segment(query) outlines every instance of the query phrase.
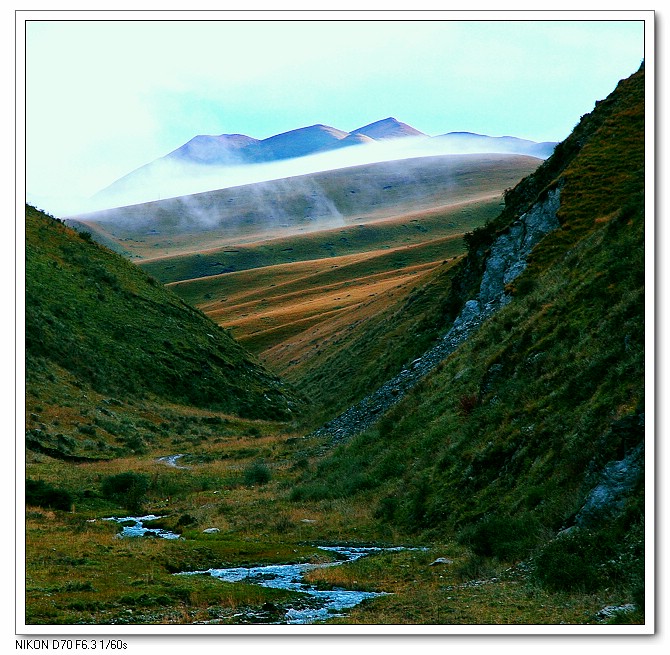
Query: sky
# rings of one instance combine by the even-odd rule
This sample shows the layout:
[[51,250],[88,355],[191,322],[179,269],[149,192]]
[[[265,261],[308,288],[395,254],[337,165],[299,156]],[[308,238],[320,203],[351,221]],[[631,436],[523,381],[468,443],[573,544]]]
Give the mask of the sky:
[[62,198],[88,197],[127,173],[174,150],[197,134],[243,134],[259,139],[318,122],[348,131],[390,115],[431,136],[461,130],[494,136],[510,135],[537,141],[559,141],[566,137],[581,117],[638,68],[644,56],[644,23],[640,20],[176,20],[50,20],[37,18],[25,22],[25,73],[26,169],[28,197],[45,210],[59,212]]

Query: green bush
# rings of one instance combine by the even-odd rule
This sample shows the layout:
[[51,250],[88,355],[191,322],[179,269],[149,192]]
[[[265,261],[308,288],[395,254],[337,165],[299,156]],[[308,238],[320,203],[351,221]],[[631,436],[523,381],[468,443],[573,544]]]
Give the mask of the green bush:
[[526,515],[516,518],[505,516],[487,516],[461,530],[458,536],[458,542],[471,548],[476,555],[487,557],[495,557],[504,561],[516,561],[528,556],[538,543],[540,531],[540,525],[535,517]]
[[146,500],[146,494],[150,486],[150,478],[145,474],[130,472],[126,472],[106,477],[102,482],[101,489],[103,497],[120,503],[129,510],[135,512],[140,512]]
[[552,591],[580,591],[588,593],[596,591],[609,581],[609,577],[606,565],[613,555],[612,546],[604,534],[574,528],[569,532],[560,536],[546,545],[535,559],[533,577],[542,586]]
[[289,498],[292,502],[311,501],[316,501],[330,499],[336,497],[331,487],[323,482],[313,482],[293,487],[291,491]]
[[398,504],[399,506],[398,498],[394,495],[382,497],[376,507],[374,513],[375,518],[379,519],[385,523],[389,523],[393,521],[398,510]]
[[256,460],[245,469],[243,476],[244,484],[248,486],[262,485],[267,484],[271,479],[272,475],[268,466],[261,460]]
[[187,512],[179,517],[177,524],[178,527],[190,526],[196,524],[197,520]]
[[26,479],[25,492],[25,499],[26,505],[68,511],[70,510],[73,503],[73,495],[68,491],[53,486],[41,480]]

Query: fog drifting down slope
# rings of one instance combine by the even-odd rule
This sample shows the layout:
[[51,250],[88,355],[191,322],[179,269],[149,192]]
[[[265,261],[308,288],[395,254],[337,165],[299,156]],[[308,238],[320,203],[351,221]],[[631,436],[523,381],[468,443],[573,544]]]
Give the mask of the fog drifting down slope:
[[296,158],[255,164],[229,165],[201,165],[164,159],[158,160],[134,175],[126,185],[117,183],[114,188],[87,201],[84,206],[72,207],[69,214],[130,205],[209,191],[327,171],[359,165],[446,154],[470,154],[486,152],[510,152],[509,146],[502,144],[497,150],[490,143],[471,146],[466,142],[455,142],[448,139],[425,137],[408,137],[400,139],[367,143]]

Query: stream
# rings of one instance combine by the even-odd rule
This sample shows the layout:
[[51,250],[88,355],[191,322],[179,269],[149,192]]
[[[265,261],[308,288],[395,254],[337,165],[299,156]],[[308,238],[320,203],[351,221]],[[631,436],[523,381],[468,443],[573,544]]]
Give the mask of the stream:
[[184,466],[177,464],[178,460],[186,456],[185,454],[176,454],[174,455],[164,456],[157,459],[157,461],[162,462],[171,467],[179,469],[188,469],[188,466]]
[[337,588],[330,590],[321,590],[305,582],[303,574],[311,570],[341,565],[375,553],[404,550],[402,547],[391,548],[332,546],[318,546],[319,549],[338,554],[338,561],[319,564],[291,564],[250,567],[239,567],[180,573],[175,575],[198,575],[207,574],[226,582],[235,582],[244,581],[266,587],[302,592],[316,600],[315,606],[298,609],[289,608],[280,624],[308,624],[342,615],[342,611],[352,608],[366,599],[387,595],[382,592],[371,592],[348,590]]
[[158,528],[147,528],[142,524],[146,521],[156,520],[163,517],[151,514],[137,517],[109,517],[102,520],[113,521],[122,524],[133,524],[131,525],[123,525],[122,530],[119,534],[120,537],[135,537],[154,536],[166,539],[180,539],[181,535]]
[[[250,567],[214,568],[198,571],[176,573],[175,575],[209,575],[222,581],[233,583],[243,581],[261,586],[300,592],[310,597],[314,602],[307,607],[289,608],[286,612],[283,619],[275,622],[282,624],[308,624],[338,616],[343,616],[342,612],[355,606],[367,599],[387,595],[383,592],[370,592],[341,589],[321,590],[305,581],[303,574],[311,570],[336,566],[378,553],[407,550],[405,547],[391,547],[317,546],[321,550],[336,554],[337,560],[325,563],[280,564]],[[103,520],[115,521],[123,526],[118,537],[141,537],[150,536],[168,539],[181,539],[181,535],[158,528],[147,528],[142,524],[162,517],[151,514],[146,516],[110,517]]]

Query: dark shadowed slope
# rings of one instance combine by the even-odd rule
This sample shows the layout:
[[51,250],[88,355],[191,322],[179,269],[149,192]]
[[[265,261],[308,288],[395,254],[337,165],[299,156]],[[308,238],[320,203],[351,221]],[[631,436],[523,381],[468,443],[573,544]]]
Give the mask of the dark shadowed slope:
[[74,379],[81,388],[122,398],[157,397],[166,402],[183,403],[258,418],[285,417],[290,416],[290,393],[223,330],[129,262],[32,207],[26,207],[26,370],[28,390],[47,379],[58,385],[59,375]]

